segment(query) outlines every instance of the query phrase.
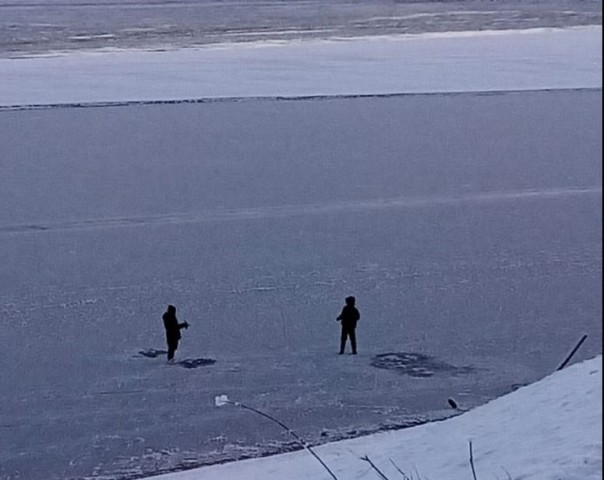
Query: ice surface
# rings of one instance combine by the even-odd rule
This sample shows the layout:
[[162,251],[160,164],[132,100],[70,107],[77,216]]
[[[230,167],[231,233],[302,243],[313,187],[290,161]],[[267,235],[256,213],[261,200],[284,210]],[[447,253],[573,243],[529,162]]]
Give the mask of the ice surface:
[[[586,90],[291,101],[261,101],[1,112],[0,117],[3,151],[0,196],[0,308],[2,313],[0,475],[39,479],[106,475],[121,478],[294,449],[297,445],[282,431],[243,412],[214,408],[215,396],[223,394],[277,416],[310,442],[323,442],[451,415],[446,399],[453,396],[469,408],[550,373],[584,331],[590,335],[577,360],[601,352],[601,92]],[[161,314],[168,303],[176,304],[180,318],[191,323],[176,357],[197,369],[165,364],[165,357],[139,354],[165,350]],[[346,295],[356,294],[362,317],[358,330],[360,355],[339,357],[337,314]]]

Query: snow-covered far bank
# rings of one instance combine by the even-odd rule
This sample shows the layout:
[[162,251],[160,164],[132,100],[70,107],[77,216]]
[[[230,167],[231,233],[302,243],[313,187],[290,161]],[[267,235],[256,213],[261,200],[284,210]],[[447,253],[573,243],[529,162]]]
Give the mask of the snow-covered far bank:
[[[598,356],[551,375],[542,380],[454,418],[394,432],[389,432],[320,446],[313,449],[339,479],[374,479],[379,477],[375,470],[360,458],[366,456],[390,479],[404,479],[397,467],[410,478],[440,480],[466,480],[472,476],[469,458],[469,442],[472,442],[473,460],[477,478],[507,478],[529,480],[580,480],[601,479],[602,463],[602,357]],[[214,466],[183,472],[152,477],[157,480],[269,480],[274,479],[303,480],[332,478],[306,450],[293,453]],[[237,408],[229,405],[220,408]],[[258,422],[267,421],[259,417]]]
[[215,45],[202,48],[165,51],[96,51],[14,59],[0,59],[0,106],[45,105],[51,104],[172,100],[234,97],[332,95],[348,95],[585,88],[601,88],[601,26],[562,29],[543,29],[485,32],[453,32],[449,33],[376,37],[326,41],[322,40]]

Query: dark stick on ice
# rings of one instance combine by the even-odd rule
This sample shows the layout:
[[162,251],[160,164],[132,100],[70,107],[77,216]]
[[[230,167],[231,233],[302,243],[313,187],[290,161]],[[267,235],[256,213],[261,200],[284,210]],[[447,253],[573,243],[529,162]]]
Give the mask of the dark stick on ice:
[[576,345],[566,358],[560,365],[556,370],[557,371],[558,371],[564,368],[568,363],[583,343],[586,339],[588,335],[584,334]]
[[477,480],[474,464],[473,455],[472,443],[473,442],[469,441],[469,446],[470,462],[473,478],[475,480]]

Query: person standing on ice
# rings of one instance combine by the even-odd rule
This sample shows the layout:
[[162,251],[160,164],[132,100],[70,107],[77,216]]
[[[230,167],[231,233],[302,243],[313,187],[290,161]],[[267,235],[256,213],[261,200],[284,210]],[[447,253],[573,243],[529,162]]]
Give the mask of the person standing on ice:
[[356,300],[354,296],[348,296],[345,300],[346,304],[343,308],[341,313],[336,320],[341,322],[341,338],[339,355],[344,354],[347,338],[351,339],[350,340],[352,350],[352,354],[357,355],[356,333],[355,332],[357,323],[360,318],[359,310],[355,306],[355,302]]
[[181,335],[180,330],[183,328],[187,329],[189,325],[187,322],[179,323],[176,314],[176,308],[172,305],[168,305],[167,310],[162,317],[164,324],[168,349],[167,356],[168,362],[172,362],[176,351],[178,347],[179,340],[181,339]]

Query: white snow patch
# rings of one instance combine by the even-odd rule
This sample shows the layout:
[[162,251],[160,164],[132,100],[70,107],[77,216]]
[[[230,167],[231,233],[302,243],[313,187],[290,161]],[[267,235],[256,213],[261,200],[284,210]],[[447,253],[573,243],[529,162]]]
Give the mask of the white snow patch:
[[601,88],[601,26],[564,29],[537,29],[525,31],[467,32],[324,40],[254,42],[246,45],[224,44],[194,49],[158,51],[97,51],[0,60],[0,106],[101,102],[117,102],[265,96],[349,95],[522,90],[568,88]]

